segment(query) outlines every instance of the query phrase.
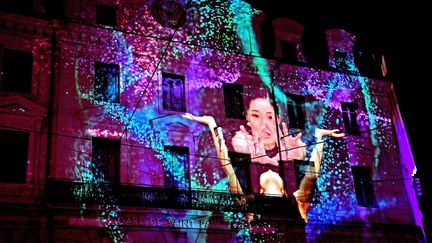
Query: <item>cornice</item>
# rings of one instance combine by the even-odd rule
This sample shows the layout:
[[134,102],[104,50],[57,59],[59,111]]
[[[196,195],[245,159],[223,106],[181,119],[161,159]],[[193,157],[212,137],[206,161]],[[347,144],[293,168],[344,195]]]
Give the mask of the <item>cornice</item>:
[[0,32],[7,32],[11,33],[27,35],[27,36],[40,37],[46,38],[50,37],[52,32],[52,28],[49,22],[45,20],[37,18],[25,16],[15,15],[6,13],[2,13],[0,16]]

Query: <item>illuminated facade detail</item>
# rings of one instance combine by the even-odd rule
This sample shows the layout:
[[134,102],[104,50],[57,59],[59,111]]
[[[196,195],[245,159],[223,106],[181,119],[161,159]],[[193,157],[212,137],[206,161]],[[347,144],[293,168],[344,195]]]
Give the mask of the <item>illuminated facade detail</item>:
[[[143,240],[176,242],[295,241],[348,241],[347,227],[364,241],[400,239],[407,242],[416,242],[421,236],[409,188],[400,180],[381,182],[405,177],[404,168],[413,164],[405,155],[411,153],[403,144],[404,131],[392,85],[387,82],[360,76],[352,55],[355,37],[344,30],[330,30],[327,34],[329,59],[328,68],[318,69],[307,66],[301,44],[303,26],[286,18],[272,23],[276,47],[270,59],[260,55],[266,47],[258,24],[268,20],[263,13],[242,1],[191,1],[185,4],[180,1],[105,1],[103,6],[97,1],[67,1],[62,21],[27,16],[15,12],[0,15],[0,45],[6,52],[2,57],[2,70],[15,63],[7,54],[8,50],[18,50],[26,70],[25,92],[2,89],[0,95],[0,135],[13,131],[28,135],[28,154],[22,153],[19,170],[19,183],[1,183],[0,200],[6,216],[0,215],[2,236],[8,237],[9,225],[21,225],[7,241],[27,241],[29,235],[41,242],[93,241],[130,242]],[[303,161],[277,155],[294,151],[281,151],[283,144],[272,147],[261,148],[263,136],[247,145],[264,151],[260,156],[274,159],[277,165],[262,163],[258,156],[236,152],[233,139],[238,132],[252,133],[243,112],[256,97],[268,99],[279,109],[280,121],[288,124],[287,137],[302,133],[306,155]],[[320,170],[311,192],[306,224],[299,212],[299,203],[293,195],[306,175],[319,166]],[[326,137],[321,141],[315,138],[317,128],[338,129],[347,133],[345,140]],[[205,126],[184,117],[185,112],[213,117],[221,129]],[[278,174],[283,190],[278,195],[263,192],[261,182],[270,182],[273,174]],[[218,140],[223,135],[229,159],[221,161],[212,136],[212,131],[218,132]],[[232,193],[225,167],[233,167],[243,193]],[[31,205],[26,212],[17,212],[14,202]],[[28,227],[34,220],[33,215],[40,215],[41,228]],[[319,144],[321,163],[310,154]],[[262,130],[269,137],[270,124],[266,123]],[[20,145],[20,151],[24,151],[26,137]],[[369,168],[368,174],[359,168]]]

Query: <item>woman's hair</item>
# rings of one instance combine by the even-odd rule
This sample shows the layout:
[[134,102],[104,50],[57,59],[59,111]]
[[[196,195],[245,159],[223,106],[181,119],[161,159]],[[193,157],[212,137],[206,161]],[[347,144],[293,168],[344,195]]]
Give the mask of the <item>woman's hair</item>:
[[248,106],[246,111],[245,114],[245,116],[248,112],[250,108],[252,102],[256,101],[257,100],[263,100],[267,101],[274,109],[276,117],[277,116],[279,115],[279,106],[276,102],[272,102],[272,100],[271,100],[267,97],[257,97],[252,99],[251,99]]

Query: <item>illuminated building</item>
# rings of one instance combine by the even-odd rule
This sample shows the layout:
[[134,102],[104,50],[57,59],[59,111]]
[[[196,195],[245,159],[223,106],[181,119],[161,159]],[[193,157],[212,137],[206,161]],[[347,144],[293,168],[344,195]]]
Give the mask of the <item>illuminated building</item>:
[[[261,55],[265,45],[260,27],[266,16],[246,3],[239,1],[194,1],[187,3],[172,1],[79,1],[59,1],[56,5],[1,3],[0,36],[2,78],[0,84],[0,123],[2,160],[7,166],[1,173],[1,241],[70,242],[79,241],[124,242],[164,242],[299,241],[388,241],[421,242],[423,237],[420,212],[411,179],[414,164],[392,84],[382,80],[365,76],[361,66],[357,67],[353,47],[357,37],[339,28],[326,31],[328,54],[328,67],[314,67],[308,64],[300,43],[304,26],[290,19],[276,19],[272,21],[274,53],[270,56]],[[293,198],[261,195],[256,167],[249,155],[234,152],[230,140],[241,124],[245,125],[244,110],[252,99],[259,96],[270,98],[280,109],[281,119],[288,123],[293,133],[302,132],[308,150],[316,146],[313,136],[314,128],[340,129],[347,135],[344,140],[326,139],[320,175],[315,185],[307,225],[299,216]],[[245,194],[229,194],[226,176],[218,160],[208,128],[183,117],[185,111],[197,115],[212,115],[223,129],[231,160]],[[279,162],[286,192],[289,196],[296,190],[308,161],[288,160]],[[245,216],[255,217],[248,223]]]

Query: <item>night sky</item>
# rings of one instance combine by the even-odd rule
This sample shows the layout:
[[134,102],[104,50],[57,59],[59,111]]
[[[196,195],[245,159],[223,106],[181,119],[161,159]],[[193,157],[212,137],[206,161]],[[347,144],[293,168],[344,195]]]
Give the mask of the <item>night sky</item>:
[[313,45],[325,44],[324,34],[326,30],[333,28],[341,28],[357,36],[356,45],[360,45],[385,56],[388,72],[385,80],[391,81],[394,85],[399,105],[410,142],[417,168],[422,180],[424,190],[432,191],[432,186],[424,186],[432,184],[432,177],[427,169],[428,163],[432,163],[429,158],[432,151],[427,140],[432,137],[432,132],[428,127],[430,122],[424,117],[431,109],[427,106],[432,103],[426,99],[430,96],[428,90],[423,87],[431,81],[427,71],[432,69],[426,66],[429,62],[428,57],[431,50],[426,46],[427,41],[426,37],[428,29],[426,19],[426,6],[408,4],[404,2],[379,5],[362,3],[359,7],[352,2],[340,3],[329,3],[317,5],[313,3],[291,3],[279,0],[271,1],[251,1],[253,5],[262,10],[269,16],[280,17],[287,17],[303,24],[305,29],[303,47],[313,51],[323,51]]
[[430,47],[432,43],[428,37],[431,27],[428,23],[431,13],[426,13],[427,7],[416,3],[403,1],[398,4],[394,2],[379,6],[375,4],[367,4],[363,2],[361,6],[356,6],[347,0],[344,4],[336,3],[317,6],[316,4],[306,3],[295,3],[293,7],[281,7],[288,4],[284,1],[273,0],[274,6],[267,1],[253,1],[259,7],[273,16],[287,17],[302,23],[305,27],[303,48],[311,48],[310,43],[319,43],[319,39],[329,28],[341,28],[356,35],[358,44],[385,55],[388,72],[385,79],[393,83],[396,93],[398,103],[409,139],[411,148],[421,182],[423,194],[419,203],[423,213],[425,231],[430,230],[432,218],[432,213],[430,205],[432,205],[432,176],[429,169],[432,164],[431,155],[432,155],[431,144],[432,133],[430,127],[432,123],[428,117],[431,112],[430,90],[426,87],[432,82],[428,72],[432,71],[429,58],[431,53]]

